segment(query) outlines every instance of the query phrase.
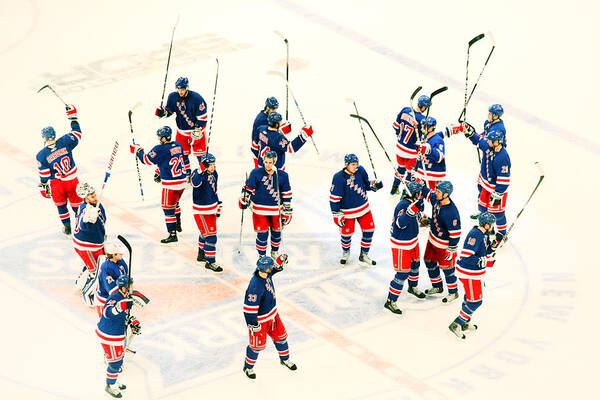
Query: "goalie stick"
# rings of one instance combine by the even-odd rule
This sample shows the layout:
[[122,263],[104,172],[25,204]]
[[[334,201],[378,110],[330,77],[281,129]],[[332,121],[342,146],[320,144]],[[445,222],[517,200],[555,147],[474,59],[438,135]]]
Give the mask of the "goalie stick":
[[[138,102],[128,111],[128,115],[130,130],[132,137],[132,142],[135,146],[134,131],[133,133],[132,116],[133,110],[141,104]],[[135,158],[137,174],[140,187],[140,190],[142,201],[144,201],[144,197],[142,183],[141,176],[139,168],[139,161],[137,156],[136,154],[134,158]]]
[[100,204],[102,195],[108,180],[111,175],[112,166],[117,152],[119,147],[119,145],[118,141],[115,141],[112,152],[110,156],[107,168],[102,186],[100,192],[98,196],[98,204]]
[[174,35],[175,29],[179,21],[179,16],[178,14],[176,22],[173,28],[172,33],[171,39],[168,56],[164,81],[162,94],[161,101],[161,108],[163,107],[164,97],[165,96],[166,84],[168,76],[171,55],[173,44]]
[[39,93],[46,88],[52,91],[57,98],[66,106],[67,106],[67,104],[58,94],[53,88],[51,85],[47,84],[46,84],[37,91],[37,93]]
[[[359,118],[358,120],[365,145],[366,149],[373,171],[374,176],[377,181],[377,176],[375,168],[370,151],[366,138],[363,127],[362,122]],[[345,99],[351,103],[352,103],[355,109],[357,116],[359,113],[356,104],[354,100],[350,98]]]
[[[276,35],[277,35],[284,41],[286,48],[286,71],[285,76],[286,82],[289,82],[289,42],[287,38],[280,32],[278,31],[274,31]],[[286,86],[286,120],[289,120],[288,110],[289,108],[288,106],[289,102],[288,97],[289,99],[288,93],[289,89],[287,85]]]

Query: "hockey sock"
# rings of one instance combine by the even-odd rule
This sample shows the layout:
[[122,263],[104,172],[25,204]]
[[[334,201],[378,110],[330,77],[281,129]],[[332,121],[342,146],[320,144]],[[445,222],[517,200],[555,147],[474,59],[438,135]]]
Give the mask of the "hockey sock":
[[176,230],[176,225],[177,219],[175,215],[175,209],[173,208],[163,208],[163,211],[165,215],[165,219],[166,227],[168,232],[172,232]]
[[[426,265],[429,277],[433,287],[436,288],[442,288],[443,286],[439,270],[440,270],[438,265],[437,262],[429,261],[425,261],[425,265]],[[456,282],[456,278],[454,278],[455,280],[455,284]],[[456,283],[455,286],[456,288]]]
[[205,257],[208,262],[213,263],[215,262],[216,254],[216,248],[217,236],[215,235],[211,235],[206,237],[205,241],[204,250]]
[[271,250],[274,251],[278,251],[281,241],[281,231],[278,231],[271,229]]
[[274,344],[279,354],[279,356],[281,360],[285,360],[289,359],[289,349],[288,345],[287,340],[283,340],[281,341],[274,341]]
[[342,250],[345,252],[350,250],[351,244],[351,240],[352,236],[350,235],[341,235],[341,242]]
[[472,314],[482,305],[482,300],[474,302],[469,301],[465,300],[462,304],[461,311],[460,309],[459,315],[456,321],[461,326],[470,321]]
[[257,232],[256,243],[256,248],[258,252],[259,256],[263,256],[266,254],[268,238],[268,231],[263,231],[265,232]]
[[107,376],[106,380],[107,384],[111,385],[116,383],[118,376],[120,370],[123,363],[122,357],[119,361],[109,362],[108,365],[106,372],[106,376]]
[[179,203],[180,202],[178,202],[175,209],[175,214],[177,221],[177,223],[181,224],[181,209]]
[[205,238],[200,234],[198,238],[198,247],[203,250],[204,250],[205,246]]
[[457,278],[455,274],[455,268],[450,268],[448,269],[442,269],[443,273],[444,273],[446,282],[448,289],[449,294],[457,293],[458,289],[457,288]]
[[394,176],[394,184],[400,184],[402,177],[404,177],[404,176],[406,172],[406,168],[403,166],[399,166],[396,168],[396,172]]
[[413,261],[411,264],[411,269],[408,278],[408,283],[410,287],[416,287],[418,283],[420,262],[418,261]]
[[61,205],[63,206],[57,206],[59,217],[61,221],[64,226],[70,226],[70,215],[68,209],[66,205]]
[[246,353],[245,363],[244,364],[245,368],[253,368],[257,360],[259,353],[259,352],[250,348],[250,346],[247,346]]
[[77,216],[78,208],[79,210],[80,203],[71,203],[71,207],[75,217]]
[[498,233],[502,234],[503,236],[506,235],[507,226],[507,222],[505,214],[505,212],[499,212],[501,213],[496,213],[492,214],[496,217],[496,226],[498,230]]
[[362,233],[361,246],[361,251],[366,254],[369,252],[374,232],[373,230],[369,230],[367,231],[363,231]]
[[397,300],[402,291],[404,282],[408,276],[408,272],[396,272],[394,279],[390,283],[388,298],[394,302]]

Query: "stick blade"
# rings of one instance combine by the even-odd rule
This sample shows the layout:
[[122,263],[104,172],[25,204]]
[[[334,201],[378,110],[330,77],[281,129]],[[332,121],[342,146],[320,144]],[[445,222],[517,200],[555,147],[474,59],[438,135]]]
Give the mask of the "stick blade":
[[417,94],[422,88],[422,86],[418,86],[413,92],[410,98],[411,100],[412,101]]
[[51,86],[47,84],[45,85],[38,90],[37,93],[39,93],[43,90],[50,87]]
[[430,99],[439,94],[449,89],[447,88],[449,87],[445,86],[438,89],[431,93],[430,98]]
[[126,247],[130,254],[132,253],[132,249],[131,246],[127,240],[121,235],[117,235],[117,239],[122,242],[125,247]]
[[484,38],[485,34],[483,33],[482,33],[472,38],[468,43],[468,47],[470,47],[475,43],[480,40]]
[[534,164],[538,170],[540,176],[542,179],[545,175],[545,173],[543,169],[541,164],[540,163],[536,161]]
[[287,45],[288,41],[288,40],[280,31],[276,30],[273,32],[282,39]]
[[272,70],[267,72],[267,75],[272,75],[277,76],[283,79],[285,79],[285,75],[281,72]]

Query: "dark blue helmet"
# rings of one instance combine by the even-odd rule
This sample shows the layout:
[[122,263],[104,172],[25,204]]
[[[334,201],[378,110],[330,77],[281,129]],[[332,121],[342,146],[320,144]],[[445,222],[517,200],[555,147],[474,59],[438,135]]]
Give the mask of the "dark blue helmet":
[[270,97],[268,98],[267,98],[265,103],[265,107],[269,109],[277,109],[279,106],[278,100],[274,97]]
[[117,280],[117,286],[119,289],[125,287],[127,288],[129,284],[129,286],[133,284],[133,278],[128,278],[128,275],[124,274],[123,274],[119,276]]
[[502,144],[504,144],[504,132],[500,130],[493,130],[486,135],[486,139],[489,140],[491,140],[493,142],[497,140],[498,141]]
[[179,77],[177,80],[175,85],[176,89],[187,89],[189,86],[189,82],[188,78],[184,77]]
[[44,128],[43,128],[41,132],[42,136],[47,140],[54,140],[56,137],[56,133],[53,127],[49,126]]
[[263,159],[269,158],[274,160],[273,161],[275,164],[277,161],[277,154],[275,151],[271,150],[268,151],[264,153]]
[[274,261],[271,257],[267,256],[263,256],[258,259],[256,264],[257,266],[257,270],[263,272],[268,272],[266,271],[272,269],[274,265]]
[[494,215],[488,212],[483,212],[478,216],[478,220],[479,226],[483,227],[486,225],[484,224],[489,224],[491,226],[495,223],[496,219]]
[[211,163],[215,163],[216,161],[216,160],[215,156],[210,153],[206,153],[202,158],[201,161],[203,162],[205,161],[210,164]]
[[431,103],[430,98],[430,97],[426,95],[423,95],[418,98],[418,107],[429,107]]
[[164,137],[168,140],[171,140],[172,133],[172,129],[168,126],[163,126],[157,130],[157,136],[160,138]]
[[448,194],[449,197],[453,191],[453,186],[450,181],[442,181],[436,185],[436,189],[441,191],[443,195],[444,194]]
[[355,154],[351,153],[344,155],[344,163],[346,164],[355,163],[359,163],[359,159],[358,158]]
[[490,106],[488,110],[491,114],[496,116],[499,118],[501,118],[504,112],[503,107],[499,104],[494,104]]
[[427,117],[426,119],[424,118],[421,122],[422,127],[424,128],[435,127],[437,124],[437,120],[433,117]]
[[423,188],[424,187],[422,183],[417,181],[411,181],[406,184],[406,188],[405,189],[409,197],[413,198],[416,194],[420,194]]
[[274,127],[282,121],[282,115],[276,112],[273,112],[269,114],[267,118],[267,122],[270,127]]

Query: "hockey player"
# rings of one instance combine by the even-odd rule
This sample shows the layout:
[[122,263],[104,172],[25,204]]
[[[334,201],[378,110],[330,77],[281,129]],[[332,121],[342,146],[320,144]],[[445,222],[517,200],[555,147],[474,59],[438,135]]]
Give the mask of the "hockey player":
[[270,336],[279,354],[281,364],[293,371],[297,370],[297,366],[290,360],[287,338],[287,332],[278,313],[274,285],[271,276],[282,270],[287,263],[287,254],[282,254],[274,261],[271,257],[265,256],[260,257],[257,262],[257,267],[251,279],[245,294],[243,311],[245,320],[249,330],[249,344],[246,349],[246,354],[243,371],[249,379],[255,379],[256,375],[253,369],[260,351],[266,348],[267,335]]
[[398,115],[393,125],[397,139],[396,152],[397,167],[391,191],[392,195],[399,193],[399,186],[401,181],[406,179],[406,171],[414,168],[418,152],[417,147],[418,131],[421,120],[425,118],[423,114],[431,104],[429,96],[423,95],[418,98],[417,107],[414,111],[409,107],[403,108]]
[[117,280],[116,286],[118,289],[109,295],[103,308],[101,318],[97,325],[96,333],[99,339],[105,354],[105,358],[108,364],[106,372],[106,384],[105,391],[113,397],[118,398],[122,397],[121,390],[126,389],[126,385],[117,381],[118,376],[122,369],[123,360],[125,348],[125,333],[128,325],[134,334],[141,334],[141,325],[138,320],[132,317],[128,311],[132,309],[133,301],[129,295],[133,288],[133,279],[125,275],[121,275]]
[[423,183],[416,181],[410,181],[405,185],[403,197],[395,207],[391,229],[391,243],[393,267],[396,272],[394,278],[390,283],[388,297],[383,307],[396,314],[402,314],[401,310],[397,307],[396,302],[402,291],[405,280],[409,278],[409,287],[408,292],[421,299],[427,296],[417,288],[419,274],[420,256],[418,237],[418,214],[423,210],[423,202],[422,197]]
[[271,235],[271,256],[276,259],[281,241],[281,233],[282,227],[287,225],[291,222],[293,210],[291,206],[292,192],[288,175],[285,171],[276,168],[277,156],[274,151],[267,151],[263,158],[264,167],[252,170],[242,190],[242,195],[239,201],[239,208],[244,209],[250,206],[253,213],[253,221],[254,229],[257,234],[256,243],[256,248],[260,258],[266,254],[269,231]]
[[117,283],[118,278],[122,275],[128,276],[128,267],[123,257],[124,252],[120,243],[115,241],[105,243],[104,248],[104,252],[106,256],[106,260],[100,265],[98,275],[98,286],[95,298],[96,298],[96,307],[100,318],[102,315],[102,311],[109,296],[118,290]]
[[370,180],[366,171],[359,163],[358,157],[354,154],[347,154],[344,158],[344,168],[333,176],[329,199],[334,223],[340,228],[342,252],[340,263],[345,265],[349,257],[352,237],[355,227],[355,221],[359,224],[362,230],[361,247],[359,262],[364,265],[373,265],[377,263],[368,257],[374,231],[374,223],[366,191],[376,191],[382,188],[384,184],[379,180]]
[[169,234],[167,238],[161,240],[162,245],[177,242],[177,231],[181,232],[181,214],[179,201],[188,182],[184,158],[184,151],[182,145],[178,142],[171,141],[172,131],[170,127],[165,126],[157,130],[157,136],[160,143],[154,147],[147,155],[138,143],[130,145],[130,152],[138,157],[141,162],[147,165],[157,165],[159,170],[159,182],[162,182],[162,198],[161,203],[165,217],[166,228]]
[[478,326],[470,323],[472,315],[482,304],[482,280],[487,268],[493,267],[494,263],[494,251],[488,236],[492,230],[495,222],[495,218],[493,214],[486,212],[482,212],[478,218],[478,226],[474,226],[468,234],[465,239],[457,265],[456,270],[458,274],[465,291],[465,294],[461,309],[458,316],[449,326],[450,331],[454,333],[458,338],[465,339],[464,331],[476,330]]
[[455,263],[457,252],[457,248],[461,233],[461,225],[460,216],[456,206],[450,197],[454,186],[448,181],[443,181],[437,184],[435,191],[431,191],[424,197],[432,204],[432,220],[428,240],[423,258],[433,287],[424,291],[427,296],[443,292],[443,284],[440,275],[440,267],[444,274],[448,290],[448,295],[441,299],[446,304],[458,298],[457,285],[457,279],[455,275]]
[[223,272],[222,267],[216,264],[216,254],[217,232],[216,221],[220,216],[222,209],[222,203],[217,195],[218,183],[218,174],[215,168],[216,158],[210,153],[206,153],[201,162],[205,171],[201,172],[199,168],[193,171],[191,178],[191,184],[193,187],[193,208],[194,218],[200,231],[198,242],[198,252],[197,261],[205,263],[205,268],[216,272]]
[[89,279],[93,279],[97,273],[98,261],[99,256],[104,254],[103,250],[105,235],[106,212],[102,204],[98,203],[98,198],[94,187],[84,181],[77,186],[77,195],[83,199],[84,203],[79,207],[73,234],[73,241],[75,252],[80,256],[84,263],[84,267],[76,281],[76,286],[77,290],[81,291]]
[[309,137],[313,135],[313,131],[312,126],[304,126],[299,134],[290,142],[285,136],[291,132],[291,125],[288,123],[281,124],[282,116],[276,112],[271,112],[267,118],[267,125],[258,127],[258,162],[259,166],[263,166],[263,160],[264,154],[268,151],[274,151],[277,155],[277,160],[276,167],[279,169],[285,169],[285,159],[286,153],[295,153],[305,144]]
[[62,231],[67,235],[71,235],[71,228],[70,215],[67,205],[69,201],[75,217],[79,206],[83,200],[77,194],[76,189],[78,184],[77,169],[72,153],[73,149],[78,145],[82,137],[81,129],[77,119],[77,109],[72,105],[66,105],[66,114],[71,123],[71,132],[56,139],[56,131],[50,126],[43,128],[41,132],[45,147],[39,151],[36,157],[40,181],[39,187],[41,195],[46,198],[52,198],[57,208],[60,219],[63,225]]
[[269,114],[277,110],[279,105],[278,100],[274,97],[270,97],[266,99],[264,109],[259,112],[254,121],[252,129],[251,138],[251,151],[253,155],[254,168],[259,168],[258,159],[258,143],[259,127],[267,125],[267,118]]
[[426,121],[424,119],[421,123],[422,131],[424,135],[424,142],[418,145],[417,150],[419,156],[417,160],[417,176],[427,183],[427,187],[432,190],[436,190],[437,185],[446,177],[445,149],[443,137],[441,132],[437,133],[435,131],[437,123],[436,119],[432,117],[428,117]]
[[155,112],[155,115],[160,118],[176,114],[177,133],[175,140],[183,147],[184,173],[189,174],[190,170],[189,156],[190,152],[198,158],[199,164],[202,157],[207,152],[206,130],[207,120],[207,106],[205,101],[201,95],[196,92],[189,90],[189,80],[185,77],[179,77],[175,83],[176,91],[169,94],[167,101],[164,107],[158,107]]

